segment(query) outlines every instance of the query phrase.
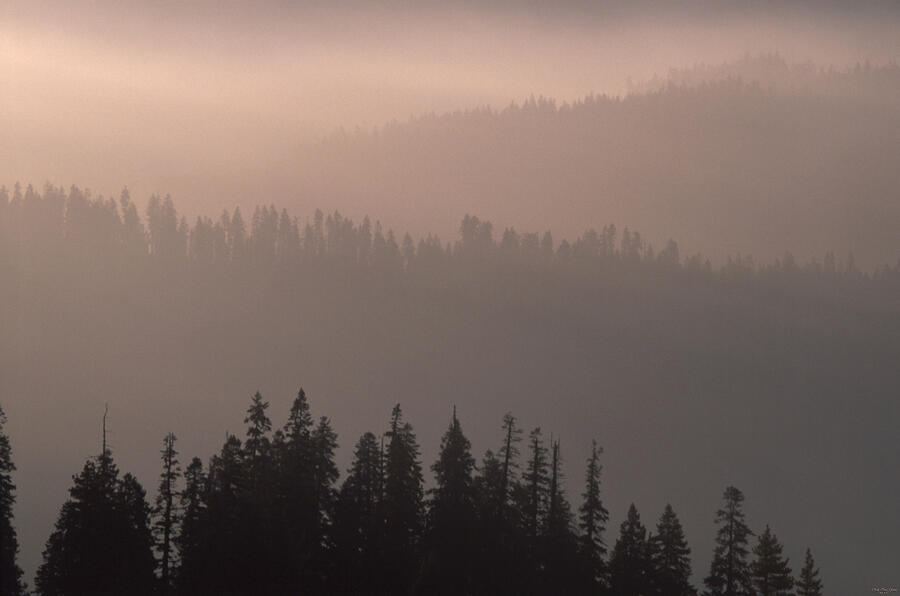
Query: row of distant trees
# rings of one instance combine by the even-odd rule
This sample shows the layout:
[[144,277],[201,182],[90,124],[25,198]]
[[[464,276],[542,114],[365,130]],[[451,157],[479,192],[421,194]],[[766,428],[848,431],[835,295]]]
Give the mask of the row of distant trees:
[[[328,418],[313,419],[305,392],[299,391],[284,427],[274,431],[266,412],[269,404],[257,392],[247,410],[245,440],[230,435],[206,467],[196,456],[182,470],[174,434],[164,437],[159,487],[152,506],[136,477],[120,473],[106,444],[99,456],[89,459],[75,480],[48,542],[36,578],[37,593],[43,596],[150,594],[268,595],[309,593],[386,594],[594,594],[679,596],[698,593],[691,582],[690,549],[675,510],[668,504],[650,533],[632,503],[611,552],[604,539],[608,515],[601,496],[601,449],[595,441],[587,458],[581,505],[574,512],[565,491],[559,439],[546,440],[538,427],[525,437],[514,416],[504,416],[498,451],[488,450],[477,466],[455,410],[432,467],[434,486],[426,491],[416,435],[396,405],[384,434],[364,433],[355,445],[352,463],[342,482],[334,458],[338,440]],[[822,583],[809,549],[796,580],[775,535],[767,525],[750,551],[752,532],[744,520],[742,491],[730,486],[724,491],[722,508],[716,512],[716,547],[703,593],[713,595],[821,595]],[[3,595],[26,594],[15,560],[17,547],[11,509],[14,499],[10,446],[0,424],[0,468]]]
[[[682,270],[696,274],[714,275],[710,262],[699,255],[682,256],[674,239],[657,249],[637,231],[608,224],[599,231],[591,229],[575,240],[555,241],[551,233],[519,232],[509,227],[498,233],[489,222],[467,215],[460,224],[458,241],[446,243],[432,234],[415,241],[410,234],[398,235],[366,217],[358,224],[337,212],[327,215],[317,209],[311,221],[304,221],[272,206],[257,206],[248,221],[238,207],[215,220],[200,215],[192,225],[178,213],[171,197],[151,196],[143,218],[126,188],[117,199],[96,197],[74,186],[68,191],[48,184],[41,192],[16,184],[12,191],[0,186],[0,263],[51,268],[89,263],[94,267],[114,263],[127,267],[150,262],[167,267],[202,269],[241,268],[264,269],[280,265],[290,266],[317,263],[369,268],[379,272],[441,271],[455,264],[469,267],[476,263],[513,263],[518,265],[584,267],[592,271],[600,267]],[[857,269],[852,254],[842,259],[830,253],[800,265],[790,253],[764,267],[745,254],[731,257],[717,273],[737,277],[772,275],[867,277]],[[896,282],[900,277],[900,261],[896,267],[883,266],[870,277]]]

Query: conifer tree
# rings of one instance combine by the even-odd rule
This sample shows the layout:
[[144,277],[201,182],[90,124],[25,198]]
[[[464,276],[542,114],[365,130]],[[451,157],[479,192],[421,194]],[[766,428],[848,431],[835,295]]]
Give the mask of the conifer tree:
[[667,504],[657,525],[656,532],[649,540],[652,575],[652,582],[654,591],[661,596],[689,596],[697,593],[689,581],[691,572],[690,551],[680,522],[670,504]]
[[580,581],[578,563],[578,541],[572,529],[573,520],[571,509],[563,488],[564,478],[559,440],[551,441],[551,456],[547,503],[547,511],[542,542],[543,583],[547,590],[552,592],[567,591]]
[[74,477],[69,500],[64,504],[44,552],[44,560],[37,573],[36,580],[38,593],[44,596],[82,596],[86,594],[105,596],[124,594],[144,595],[152,593],[155,582],[151,532],[149,525],[149,510],[144,491],[134,477],[127,473],[121,480],[110,452],[105,447],[101,455],[88,461],[80,474]]
[[547,450],[543,443],[541,428],[537,427],[529,433],[529,442],[530,454],[523,485],[523,494],[522,513],[524,517],[523,522],[526,534],[533,543],[540,534],[546,510],[546,500],[549,481],[547,473]]
[[363,591],[366,587],[375,593],[381,584],[381,550],[383,525],[380,518],[383,488],[381,453],[375,434],[368,432],[360,437],[354,449],[354,455],[348,474],[341,487],[337,503],[334,533],[336,544],[337,568],[333,585],[335,592],[353,593]]
[[503,508],[509,503],[511,486],[516,482],[516,471],[518,467],[518,458],[519,452],[516,444],[521,441],[521,429],[516,426],[516,418],[508,412],[504,415],[502,428],[504,433],[504,439],[503,444],[499,452],[499,456],[502,462],[502,470],[499,491],[499,502]]
[[750,569],[747,561],[748,551],[748,538],[753,534],[744,521],[742,506],[744,494],[734,486],[728,486],[723,493],[724,506],[716,512],[716,522],[719,526],[710,573],[704,581],[707,588],[706,594],[713,596],[741,596],[753,593],[750,576]]
[[406,591],[411,586],[417,562],[417,550],[422,533],[423,513],[423,479],[419,457],[419,448],[411,425],[403,420],[401,408],[398,403],[393,409],[388,435],[389,439],[385,461],[383,511],[385,527],[384,536],[384,556],[389,563],[386,589],[391,592]]
[[429,513],[429,532],[426,580],[431,592],[457,594],[471,592],[473,537],[475,529],[475,503],[472,473],[476,464],[470,452],[470,443],[464,434],[454,408],[450,425],[442,438],[439,457],[432,466],[435,477],[436,486],[431,492],[432,497]]
[[650,570],[649,549],[646,530],[641,521],[635,505],[631,503],[626,519],[620,527],[620,535],[613,549],[609,564],[610,583],[612,592],[618,596],[641,596],[649,593],[651,589],[650,578]]
[[176,497],[178,493],[177,488],[177,481],[180,474],[180,469],[175,446],[176,438],[173,433],[168,433],[164,439],[163,448],[161,452],[163,467],[160,477],[160,483],[153,512],[155,520],[153,524],[153,531],[156,541],[155,545],[159,556],[159,565],[161,585],[161,593],[168,594],[172,589],[172,570],[176,566],[174,546],[180,519],[180,514]]
[[793,580],[788,560],[782,556],[783,549],[777,538],[767,525],[764,531],[759,537],[757,545],[753,549],[756,558],[751,565],[751,574],[753,583],[759,596],[792,596]]
[[184,471],[184,488],[180,494],[179,505],[182,512],[181,528],[175,539],[178,547],[180,563],[176,579],[179,593],[188,594],[201,594],[204,575],[210,567],[208,566],[206,493],[207,489],[207,481],[201,460],[195,456]]
[[312,464],[313,498],[312,507],[309,513],[311,524],[309,535],[312,539],[310,554],[309,571],[304,582],[311,591],[320,590],[326,580],[327,571],[326,554],[333,546],[332,526],[337,498],[337,492],[334,485],[340,475],[334,460],[334,454],[337,447],[337,436],[328,418],[323,416],[319,421],[311,436],[313,451]]
[[280,470],[276,497],[279,510],[285,513],[281,521],[284,540],[283,551],[275,555],[279,560],[280,572],[286,574],[288,582],[304,583],[311,572],[311,562],[318,547],[320,517],[316,468],[317,457],[314,437],[315,425],[305,391],[301,388],[293,401],[287,421],[283,429],[275,436]]
[[12,509],[15,502],[15,486],[12,480],[12,472],[16,469],[13,462],[10,441],[4,430],[7,419],[0,406],[0,596],[17,596],[25,592],[25,587],[22,581],[22,572],[16,561],[18,550],[18,543],[15,529],[12,524],[13,516]]
[[[251,473],[255,476],[262,472],[261,468],[269,455],[270,441],[266,435],[272,430],[272,424],[266,413],[270,403],[262,401],[262,395],[257,390],[252,399],[251,404],[247,410],[247,416],[244,420],[244,424],[249,424],[246,432],[247,436],[244,446],[247,455]],[[255,477],[253,481],[258,481],[259,477]]]
[[581,530],[580,546],[581,555],[588,568],[588,573],[593,584],[602,587],[606,583],[604,563],[607,551],[603,536],[608,518],[608,512],[602,502],[600,495],[600,479],[602,466],[599,462],[599,456],[602,452],[602,447],[598,446],[596,440],[592,440],[590,457],[588,456],[582,505],[579,509],[579,526]]
[[805,563],[801,570],[799,579],[795,583],[797,591],[797,596],[822,596],[823,584],[819,577],[819,570],[815,565],[813,557],[809,548],[807,548],[805,556]]

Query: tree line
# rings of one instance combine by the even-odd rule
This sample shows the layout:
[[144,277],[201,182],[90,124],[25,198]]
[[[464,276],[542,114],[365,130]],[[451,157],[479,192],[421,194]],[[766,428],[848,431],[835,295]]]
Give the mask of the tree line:
[[[601,493],[602,449],[595,440],[586,459],[581,504],[574,510],[566,494],[560,440],[534,428],[526,435],[512,414],[503,416],[496,451],[488,450],[477,464],[454,408],[432,469],[433,482],[426,486],[416,433],[396,404],[383,433],[365,432],[354,446],[352,463],[342,479],[334,459],[338,438],[328,417],[313,418],[305,391],[299,390],[284,426],[275,431],[266,411],[269,405],[257,391],[246,412],[244,440],[228,434],[220,451],[205,464],[195,456],[182,468],[173,433],[162,439],[160,484],[152,503],[134,475],[121,474],[105,441],[100,454],[89,459],[74,480],[46,546],[36,577],[37,595],[48,596],[134,594],[246,595],[311,594],[542,594],[687,595],[699,593],[691,580],[691,551],[675,510],[667,504],[653,531],[646,527],[633,503],[610,550],[605,537],[609,517]],[[750,549],[754,533],[745,522],[742,491],[730,485],[715,516],[716,545],[703,595],[822,595],[822,580],[809,550],[796,578],[776,536],[767,525]],[[0,498],[2,533],[2,595],[28,594],[16,562],[16,536],[12,521],[14,491],[10,443],[2,428],[5,418],[0,410]]]
[[576,239],[556,241],[551,232],[521,232],[509,227],[498,233],[492,223],[467,214],[460,223],[458,240],[449,243],[430,233],[416,241],[408,232],[401,237],[367,216],[358,224],[336,211],[326,215],[319,209],[306,222],[273,205],[257,205],[248,221],[239,207],[223,211],[218,220],[199,215],[193,224],[179,214],[171,197],[152,195],[142,218],[126,187],[117,199],[92,196],[91,192],[73,186],[68,190],[47,184],[41,193],[29,184],[24,190],[17,182],[11,191],[0,186],[0,264],[14,272],[24,267],[40,270],[88,266],[96,268],[148,266],[201,270],[268,269],[322,264],[362,268],[381,273],[437,273],[492,264],[596,273],[634,269],[653,272],[678,271],[695,276],[730,278],[775,278],[875,280],[878,284],[900,284],[900,259],[896,265],[886,264],[870,272],[860,271],[851,252],[842,258],[830,252],[801,264],[790,252],[769,264],[756,263],[751,255],[730,255],[721,267],[715,268],[700,254],[682,255],[677,242],[671,239],[658,249],[638,231],[612,224],[589,230]]

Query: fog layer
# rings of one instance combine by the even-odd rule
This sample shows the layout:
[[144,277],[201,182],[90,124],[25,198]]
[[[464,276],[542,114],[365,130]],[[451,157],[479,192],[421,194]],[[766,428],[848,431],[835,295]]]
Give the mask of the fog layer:
[[[592,140],[543,129],[516,128],[507,138],[431,138],[427,157],[415,162],[372,167],[376,155],[360,150],[324,161],[315,140],[332,134],[335,128],[376,127],[390,121],[488,106],[498,110],[540,95],[563,105],[596,94],[618,95],[673,68],[735,60],[746,54],[777,51],[789,63],[811,60],[820,67],[848,68],[867,60],[882,65],[900,54],[895,3],[683,3],[662,8],[652,3],[564,3],[553,10],[520,3],[422,5],[414,9],[397,3],[298,6],[270,1],[250,9],[238,3],[98,3],[76,8],[66,3],[6,3],[0,24],[0,180],[78,184],[110,195],[127,185],[139,196],[172,192],[189,215],[273,199],[307,210],[323,204],[356,216],[372,211],[415,232],[443,231],[475,206],[501,224],[551,226],[560,233],[579,234],[578,222],[615,220],[676,236],[685,246],[718,257],[737,250],[770,256],[789,249],[814,255],[825,248],[862,251],[865,263],[893,262],[897,254],[854,242],[897,215],[869,205],[896,190],[896,179],[872,165],[896,139],[897,88],[874,113],[869,101],[854,101],[843,110],[824,105],[805,128],[802,122],[819,97],[780,105],[780,116],[801,119],[787,129],[753,102],[705,123],[728,137],[711,139],[703,128],[630,130],[641,122],[624,121],[615,129],[597,121],[577,124],[592,130]],[[792,235],[751,221],[738,235],[728,224],[705,244],[697,241],[698,231],[719,225],[721,211],[756,200],[789,211],[777,219],[797,223]],[[563,145],[543,148],[565,161],[597,163],[597,171],[546,171],[520,152],[541,143],[547,133]],[[498,142],[526,174],[506,169],[473,172],[455,158],[471,141],[474,155],[493,152]],[[853,145],[840,128],[848,110],[881,132],[870,145]],[[666,115],[674,126],[705,118],[707,106],[701,102],[686,111]],[[825,204],[827,221],[802,222],[810,197]],[[816,231],[844,226],[856,234],[825,246]],[[840,222],[859,192],[870,217]],[[665,202],[679,217],[665,221],[646,201]],[[659,133],[653,156],[633,137]],[[682,203],[697,197],[714,207],[708,214]],[[719,153],[723,142],[726,163],[711,163],[704,151]],[[466,124],[451,122],[449,136],[458,136]],[[702,138],[700,148],[684,135]],[[520,140],[526,149],[505,146]],[[425,209],[405,209],[413,201]]]

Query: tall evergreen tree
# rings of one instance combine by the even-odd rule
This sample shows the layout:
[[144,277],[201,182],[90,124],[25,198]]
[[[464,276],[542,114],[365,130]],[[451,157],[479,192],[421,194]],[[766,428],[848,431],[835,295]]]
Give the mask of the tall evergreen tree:
[[22,581],[22,572],[16,561],[18,550],[18,543],[15,529],[12,524],[13,516],[12,510],[15,502],[15,485],[12,480],[12,472],[16,469],[12,459],[11,445],[9,439],[4,430],[7,419],[5,414],[0,406],[0,596],[17,596],[25,592],[25,587]]
[[306,583],[313,572],[311,568],[314,555],[319,546],[318,541],[319,512],[316,476],[316,451],[314,441],[315,425],[305,391],[301,388],[293,401],[287,421],[275,440],[279,463],[279,473],[277,493],[278,509],[284,512],[282,523],[284,542],[281,551],[274,556],[279,560],[280,573],[284,575],[286,583]]
[[383,508],[384,529],[384,553],[389,566],[387,590],[392,592],[407,591],[412,584],[417,563],[417,551],[422,534],[423,514],[423,479],[419,457],[419,449],[412,426],[403,420],[401,408],[398,403],[393,409],[388,435],[389,439],[385,461]]
[[432,467],[435,477],[436,486],[431,492],[432,496],[429,513],[428,554],[426,564],[426,580],[429,591],[436,593],[457,594],[470,593],[472,589],[473,562],[472,555],[474,548],[473,537],[475,530],[475,502],[472,473],[476,464],[470,452],[470,443],[464,434],[454,408],[450,426],[442,437],[439,457]]
[[337,503],[334,533],[336,544],[337,568],[332,586],[334,592],[358,593],[368,589],[375,593],[384,582],[381,578],[382,567],[381,563],[382,525],[380,516],[383,484],[381,458],[382,454],[374,433],[366,432],[358,441],[354,450],[354,455],[348,474],[341,487]]
[[767,525],[764,531],[759,537],[757,545],[753,549],[756,558],[751,565],[751,575],[753,583],[759,596],[792,596],[793,580],[788,560],[782,556],[783,549],[777,538]]
[[184,471],[184,488],[180,494],[179,503],[182,514],[180,531],[175,538],[180,557],[176,583],[180,594],[203,594],[204,576],[211,568],[208,563],[210,559],[207,538],[207,481],[201,460],[195,456]]
[[[270,403],[263,401],[261,394],[258,390],[252,398],[251,403],[247,410],[247,416],[243,422],[249,425],[246,432],[247,436],[244,446],[250,468],[251,474],[255,476],[262,472],[261,468],[269,455],[270,441],[267,435],[272,430],[272,424],[266,413]],[[260,479],[254,477],[254,482]]]
[[563,487],[564,478],[559,440],[551,441],[551,455],[546,517],[542,541],[542,552],[540,558],[543,565],[543,585],[551,592],[570,592],[581,582],[578,555],[578,541],[572,529],[573,523],[572,511]]
[[816,566],[813,557],[808,547],[805,554],[805,563],[801,570],[799,579],[795,583],[797,591],[797,596],[822,596],[823,584],[819,577],[819,570]]
[[228,434],[219,454],[212,457],[208,468],[204,542],[205,550],[203,558],[212,563],[204,568],[204,594],[253,592],[260,589],[256,581],[262,572],[257,567],[259,554],[250,554],[254,546],[251,534],[254,524],[249,505],[250,483],[246,453],[240,440],[236,436]]
[[592,440],[590,457],[588,457],[585,475],[585,490],[582,495],[583,499],[579,512],[579,526],[581,530],[581,555],[587,566],[587,572],[594,585],[602,588],[606,583],[605,559],[607,550],[603,536],[609,516],[607,510],[602,503],[600,487],[600,481],[602,466],[599,462],[599,456],[602,452],[602,447],[598,446],[596,440]]
[[176,499],[178,494],[177,481],[180,475],[180,469],[175,446],[176,438],[173,433],[168,433],[164,439],[163,448],[161,452],[163,468],[160,477],[160,483],[153,512],[154,516],[153,531],[156,542],[155,546],[159,556],[159,565],[161,585],[161,592],[166,595],[172,591],[172,571],[176,564],[175,540],[180,519],[180,513]]
[[655,534],[649,540],[653,590],[661,596],[690,596],[697,593],[689,581],[691,572],[690,551],[680,522],[670,504],[667,504],[658,522]]
[[504,435],[503,445],[498,453],[502,463],[499,491],[499,502],[504,509],[510,498],[510,490],[516,481],[516,471],[518,467],[518,459],[519,453],[517,445],[521,440],[522,430],[516,426],[516,418],[508,412],[504,415],[502,428]]
[[323,416],[319,421],[311,436],[313,451],[312,463],[313,503],[309,513],[311,522],[310,536],[313,540],[310,555],[310,572],[306,578],[305,584],[312,590],[320,590],[326,581],[328,572],[326,560],[326,554],[333,546],[332,526],[335,513],[337,494],[335,483],[340,475],[334,460],[334,456],[337,445],[337,436],[328,418]]
[[633,502],[629,508],[626,520],[622,524],[620,528],[620,535],[613,549],[609,564],[610,585],[613,593],[617,596],[642,596],[650,593],[651,589],[650,579],[651,569],[646,529],[640,521],[640,517]]
[[744,521],[742,506],[744,494],[734,486],[728,486],[723,493],[724,506],[716,512],[716,522],[719,526],[710,573],[704,580],[708,596],[745,596],[753,593],[750,576],[750,569],[747,561],[748,551],[748,538],[753,534]]
[[524,479],[523,478],[521,512],[523,516],[523,524],[526,534],[532,542],[536,541],[542,528],[545,514],[549,480],[547,472],[547,450],[544,445],[540,427],[536,427],[529,433],[529,442],[530,454]]
[[144,490],[129,473],[120,480],[110,452],[105,447],[101,455],[88,461],[79,475],[75,476],[69,499],[64,505],[44,551],[44,559],[35,579],[40,596],[82,596],[86,594],[109,596],[124,594],[152,594],[155,582],[155,562],[152,551],[152,539],[149,523],[149,506],[146,502]]

